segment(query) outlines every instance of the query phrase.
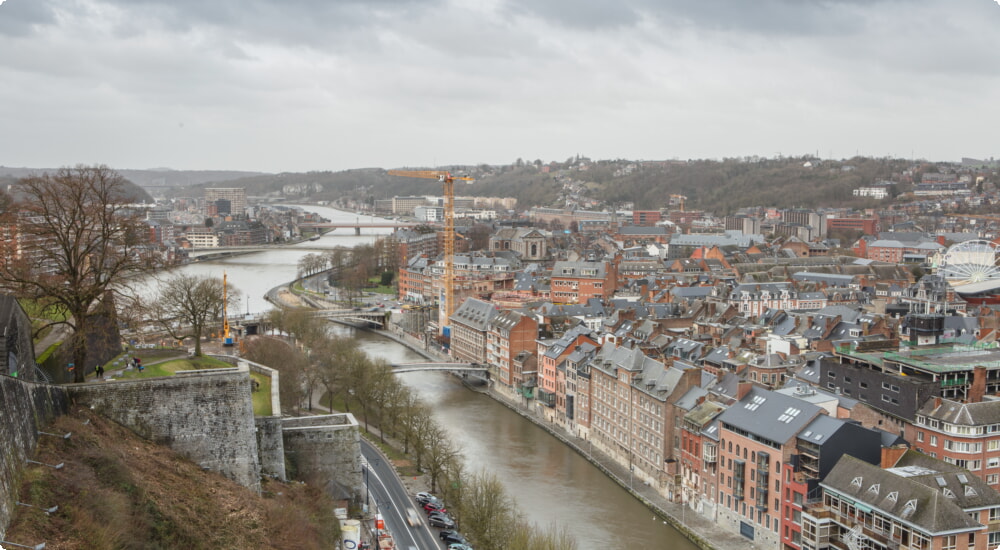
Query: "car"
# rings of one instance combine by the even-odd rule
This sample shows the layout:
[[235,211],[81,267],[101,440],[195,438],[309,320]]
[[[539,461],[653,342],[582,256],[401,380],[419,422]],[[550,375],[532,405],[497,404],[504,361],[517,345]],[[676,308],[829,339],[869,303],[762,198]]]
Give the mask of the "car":
[[457,531],[449,529],[445,529],[440,532],[439,536],[445,544],[461,543],[463,544],[467,542],[464,536]]
[[433,518],[446,519],[451,520],[452,518],[445,512],[437,511],[433,511],[428,514],[428,519]]
[[422,506],[426,512],[437,511],[447,512],[444,506],[443,502],[437,501],[429,501]]
[[429,501],[436,501],[441,500],[434,495],[428,492],[418,492],[415,496],[416,501],[422,505]]
[[407,521],[410,526],[417,526],[421,524],[421,521],[419,516],[414,508],[407,508],[406,513],[407,517]]
[[429,518],[428,522],[431,526],[444,528],[451,529],[455,527],[455,523],[450,517],[444,516],[433,516]]
[[453,543],[448,546],[448,550],[472,550],[474,548],[464,543]]

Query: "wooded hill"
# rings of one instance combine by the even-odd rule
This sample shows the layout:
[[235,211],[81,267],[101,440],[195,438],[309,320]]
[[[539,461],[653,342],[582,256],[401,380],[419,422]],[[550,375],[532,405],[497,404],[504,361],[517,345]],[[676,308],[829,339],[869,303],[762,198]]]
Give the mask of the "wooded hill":
[[[939,171],[948,167],[945,163],[915,163],[909,160],[859,157],[847,160],[831,161],[807,157],[772,159],[754,158],[651,162],[619,160],[593,161],[577,157],[562,163],[548,163],[549,173],[542,172],[540,162],[497,166],[444,167],[454,173],[465,173],[477,179],[471,184],[455,182],[458,196],[514,196],[521,207],[566,205],[564,183],[575,182],[583,186],[582,196],[609,204],[633,203],[638,208],[666,208],[671,194],[686,195],[686,209],[702,209],[723,215],[748,206],[804,207],[808,208],[846,206],[865,207],[878,205],[875,200],[853,197],[852,190],[884,180],[899,182],[889,190],[895,195],[910,190],[910,179],[903,172]],[[441,195],[441,186],[437,181],[390,176],[380,167],[332,172],[289,173],[253,176],[226,181],[224,186],[245,187],[251,197],[282,193],[285,197],[331,201],[345,197],[370,203],[375,200],[408,195]],[[202,193],[197,187],[175,190],[174,195]]]

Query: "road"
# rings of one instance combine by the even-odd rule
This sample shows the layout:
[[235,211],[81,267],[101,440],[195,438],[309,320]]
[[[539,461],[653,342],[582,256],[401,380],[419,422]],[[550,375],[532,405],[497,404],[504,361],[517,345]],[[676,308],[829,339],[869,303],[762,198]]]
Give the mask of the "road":
[[420,526],[410,527],[406,519],[406,508],[417,507],[413,496],[408,493],[393,468],[371,444],[361,439],[362,455],[366,462],[363,466],[370,500],[376,505],[396,543],[396,547],[401,550],[408,550],[412,547],[421,550],[437,550],[444,547],[438,538],[436,530],[432,530],[426,523],[426,515],[418,508],[418,515],[422,520]]

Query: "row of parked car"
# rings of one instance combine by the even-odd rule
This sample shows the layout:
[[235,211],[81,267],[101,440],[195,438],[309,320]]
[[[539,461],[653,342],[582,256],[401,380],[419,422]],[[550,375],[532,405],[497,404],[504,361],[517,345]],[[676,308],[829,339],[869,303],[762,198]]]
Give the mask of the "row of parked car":
[[423,507],[428,516],[428,522],[431,526],[442,528],[439,534],[442,541],[447,544],[449,550],[474,550],[464,536],[454,529],[455,525],[454,521],[450,516],[442,500],[430,493],[424,492],[419,492],[415,497],[418,504]]

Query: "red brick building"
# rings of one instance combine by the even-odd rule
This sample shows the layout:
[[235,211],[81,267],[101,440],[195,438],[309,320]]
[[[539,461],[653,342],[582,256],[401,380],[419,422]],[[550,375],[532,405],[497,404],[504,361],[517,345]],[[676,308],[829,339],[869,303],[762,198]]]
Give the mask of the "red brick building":
[[551,300],[556,303],[583,304],[592,298],[607,300],[611,298],[616,290],[617,280],[617,270],[614,264],[609,262],[575,262],[561,261],[554,264],[551,277]]
[[512,311],[503,311],[491,320],[487,337],[487,361],[491,370],[491,379],[495,381],[505,390],[512,391],[523,383],[520,373],[514,372],[515,359],[522,351],[535,351],[538,334],[538,322],[532,317]]

